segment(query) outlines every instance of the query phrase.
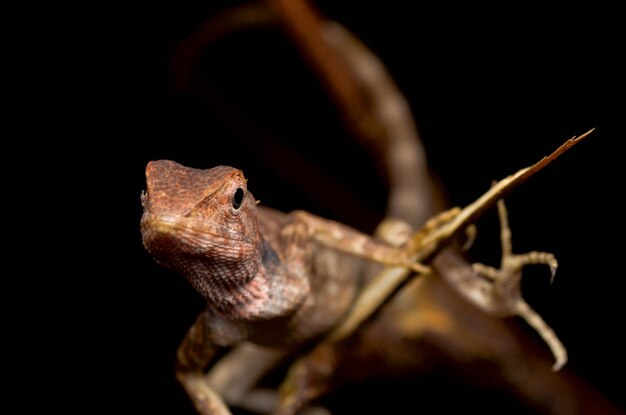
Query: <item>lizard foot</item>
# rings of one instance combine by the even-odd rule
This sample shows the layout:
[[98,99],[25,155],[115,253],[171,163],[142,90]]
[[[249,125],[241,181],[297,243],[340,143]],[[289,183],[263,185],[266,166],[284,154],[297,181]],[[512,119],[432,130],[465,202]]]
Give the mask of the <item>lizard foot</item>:
[[481,295],[472,297],[473,302],[482,308],[490,312],[505,316],[510,315],[517,315],[524,319],[532,328],[536,330],[549,347],[555,358],[553,370],[558,370],[567,362],[567,351],[551,327],[526,303],[521,294],[521,285],[522,269],[525,265],[538,264],[544,264],[549,266],[553,280],[558,264],[553,254],[545,252],[533,251],[522,254],[512,254],[511,231],[509,227],[506,208],[503,200],[498,200],[498,211],[501,228],[501,238],[502,254],[501,265],[499,269],[479,263],[473,263],[474,271],[484,277],[481,284]]

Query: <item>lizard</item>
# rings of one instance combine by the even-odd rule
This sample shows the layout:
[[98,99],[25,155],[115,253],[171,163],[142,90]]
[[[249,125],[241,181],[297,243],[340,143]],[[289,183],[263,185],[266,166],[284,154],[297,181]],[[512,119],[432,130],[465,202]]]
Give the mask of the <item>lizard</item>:
[[[412,237],[403,237],[395,244],[363,233],[346,225],[301,210],[284,213],[259,204],[247,187],[247,180],[241,170],[227,166],[199,169],[187,167],[170,160],[150,161],[146,168],[147,190],[140,195],[144,210],[140,223],[143,244],[158,264],[183,275],[208,304],[188,332],[177,352],[175,373],[199,413],[225,415],[231,413],[227,405],[249,407],[264,413],[292,407],[282,413],[294,413],[303,406],[302,402],[293,403],[293,388],[285,387],[288,397],[281,400],[255,400],[254,384],[282,359],[331,333],[331,338],[342,338],[357,327],[391,295],[393,287],[376,300],[362,303],[363,294],[378,291],[362,275],[367,263],[377,263],[421,274],[428,274],[431,270],[422,263],[429,259],[489,205],[500,199],[505,192],[546,165],[589,133],[568,141],[549,157],[497,183],[476,202],[462,210],[454,209],[431,222]],[[499,306],[512,314],[528,313],[528,308],[519,309],[519,270],[527,263],[545,263],[555,269],[556,261],[549,253],[534,253],[519,257],[501,270],[477,266],[492,282],[480,285],[480,299],[472,299],[484,308],[493,307],[491,300],[503,297],[503,290],[515,294],[512,303]],[[554,334],[536,314],[527,315],[527,319],[544,337],[555,353],[558,368],[566,359]],[[206,371],[219,355],[220,348],[235,347],[230,358]],[[238,355],[253,363],[238,370],[246,375],[231,373]],[[503,220],[503,252],[511,258],[508,228]],[[503,206],[499,208],[502,219],[505,213]]]
[[158,263],[184,275],[207,302],[207,309],[198,319],[179,349],[177,357],[177,376],[201,413],[228,413],[226,409],[214,409],[222,405],[198,379],[198,375],[210,361],[216,346],[231,346],[247,340],[264,346],[287,348],[299,345],[327,331],[336,324],[351,306],[361,284],[360,278],[363,257],[384,264],[405,266],[422,273],[428,268],[409,260],[405,252],[340,223],[324,219],[303,211],[296,211],[286,214],[257,204],[241,171],[225,165],[205,170],[189,168],[167,159],[149,162],[146,169],[147,192],[141,195],[144,211],[141,220],[143,244]]

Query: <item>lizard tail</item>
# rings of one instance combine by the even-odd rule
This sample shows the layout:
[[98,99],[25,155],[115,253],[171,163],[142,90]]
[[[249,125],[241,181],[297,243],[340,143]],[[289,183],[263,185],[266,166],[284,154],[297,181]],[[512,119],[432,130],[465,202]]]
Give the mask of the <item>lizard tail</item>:
[[366,146],[377,162],[379,169],[388,181],[389,193],[386,217],[403,221],[415,228],[420,228],[437,209],[437,197],[429,172],[424,149],[408,103],[379,58],[341,25],[328,21],[322,30],[322,34],[327,43],[337,50],[337,56],[341,56],[364,104],[358,113],[350,114],[358,130],[356,135]]

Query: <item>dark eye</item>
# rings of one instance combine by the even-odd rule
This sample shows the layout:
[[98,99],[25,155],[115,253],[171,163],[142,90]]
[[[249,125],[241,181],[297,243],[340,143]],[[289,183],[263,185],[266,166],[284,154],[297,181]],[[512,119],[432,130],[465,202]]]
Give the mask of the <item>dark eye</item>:
[[235,210],[237,210],[241,207],[244,197],[244,190],[241,188],[237,188],[233,196],[232,201],[232,205]]

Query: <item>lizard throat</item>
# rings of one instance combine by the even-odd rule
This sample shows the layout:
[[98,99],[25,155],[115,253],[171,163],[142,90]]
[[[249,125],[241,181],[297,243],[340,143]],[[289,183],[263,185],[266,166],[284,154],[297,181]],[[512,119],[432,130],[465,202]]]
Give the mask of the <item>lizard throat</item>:
[[177,222],[170,223],[162,219],[145,218],[142,222],[142,233],[144,245],[158,263],[184,276],[193,287],[206,301],[209,309],[231,320],[262,320],[285,315],[297,309],[308,291],[306,283],[301,281],[302,275],[288,271],[283,265],[279,256],[269,242],[257,235],[255,242],[245,242],[228,238],[206,237],[206,232],[199,232]]
[[[296,310],[300,305],[306,293],[303,289],[303,295],[292,293],[294,285],[293,278],[284,269],[279,257],[267,241],[260,239],[258,253],[256,261],[244,264],[237,270],[231,270],[227,274],[214,273],[210,284],[203,284],[203,287],[195,286],[207,300],[210,309],[232,320],[243,320],[247,321],[268,320],[278,316],[283,317]],[[239,284],[229,283],[235,275],[241,276],[245,274],[247,278],[239,279]]]

